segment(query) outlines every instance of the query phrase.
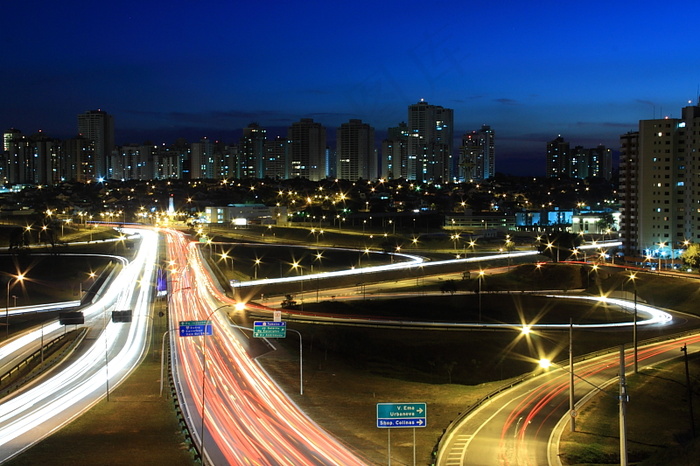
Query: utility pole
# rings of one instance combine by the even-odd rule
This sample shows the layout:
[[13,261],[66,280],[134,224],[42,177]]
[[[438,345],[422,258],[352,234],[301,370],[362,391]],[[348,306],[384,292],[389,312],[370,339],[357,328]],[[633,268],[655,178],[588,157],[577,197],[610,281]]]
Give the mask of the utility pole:
[[627,451],[626,426],[626,417],[625,415],[627,399],[624,354],[624,345],[622,345],[620,349],[619,376],[619,416],[620,450],[620,462],[621,466],[628,466]]
[[576,427],[575,420],[576,416],[574,400],[574,375],[573,352],[573,320],[574,319],[570,318],[569,335],[569,370],[570,380],[569,397],[570,419],[570,431],[575,433]]
[[689,365],[687,349],[687,343],[680,349],[684,354],[685,365],[686,381],[688,396],[689,413],[690,417],[692,437],[695,438],[696,433],[695,430],[694,413],[692,401],[692,390],[690,382]]

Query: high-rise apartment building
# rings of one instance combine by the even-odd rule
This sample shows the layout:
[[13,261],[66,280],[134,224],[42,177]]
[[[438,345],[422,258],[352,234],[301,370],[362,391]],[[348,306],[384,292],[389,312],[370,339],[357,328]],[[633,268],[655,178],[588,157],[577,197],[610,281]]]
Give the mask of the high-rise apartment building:
[[116,148],[111,155],[109,166],[109,176],[111,179],[126,180],[150,180],[156,178],[156,174],[154,166],[155,155],[157,152],[157,147],[150,145],[130,145]]
[[337,135],[336,158],[337,166],[336,177],[342,179],[355,181],[359,178],[366,179],[377,178],[377,168],[376,154],[374,146],[374,128],[358,119],[351,119],[350,121],[341,125],[337,130]]
[[326,178],[327,172],[326,130],[322,125],[309,118],[304,118],[297,122],[292,124],[287,133],[288,145],[287,178],[306,178],[312,181],[318,181]]
[[462,144],[460,148],[460,157],[457,177],[459,181],[481,181],[489,179],[495,175],[495,132],[489,125],[483,125],[481,129],[465,133],[462,138]]
[[564,175],[569,159],[569,155],[570,145],[559,135],[557,138],[547,143],[546,164],[546,177],[560,177]]
[[235,167],[237,163],[238,153],[238,147],[235,145],[230,146],[218,141],[214,141],[204,136],[199,142],[191,144],[189,155],[189,179],[209,179],[220,180],[235,176]]
[[287,139],[279,136],[278,136],[273,140],[267,140],[265,146],[265,160],[263,177],[266,177],[274,179],[283,179],[287,177],[286,168],[286,161],[288,158],[288,153],[289,144]]
[[547,143],[546,177],[563,177],[584,179],[590,177],[600,177],[608,180],[612,180],[612,150],[600,145],[594,148],[585,148],[582,146],[576,146],[572,149],[569,143],[560,136]]
[[191,149],[189,163],[189,177],[191,180],[202,179],[213,179],[215,170],[213,141],[205,136],[198,142],[191,144]]
[[401,122],[397,127],[388,128],[387,137],[382,143],[381,158],[379,173],[380,177],[390,179],[399,178],[408,176],[407,168],[408,154],[408,126],[405,122]]
[[188,160],[190,160],[191,150],[190,146],[184,139],[180,139],[170,146],[162,145],[158,146],[154,156],[154,161],[155,177],[161,179],[168,179],[172,178],[179,179],[183,178],[183,173],[189,174]]
[[93,141],[83,136],[77,136],[77,137],[66,140],[64,144],[64,151],[63,155],[66,173],[66,179],[84,183],[92,181],[96,179],[94,168],[94,145]]
[[620,188],[621,204],[621,236],[626,254],[671,258],[685,241],[700,242],[700,213],[698,206],[700,187],[695,178],[700,170],[700,162],[694,154],[700,152],[700,105],[683,107],[681,118],[670,118],[639,121],[639,131],[621,136]]
[[599,177],[608,180],[612,180],[612,150],[602,145],[592,148],[585,148],[581,146],[576,146],[570,150],[568,159],[564,161],[562,169],[562,174],[572,178],[577,178],[584,179],[590,177]]
[[423,100],[408,107],[408,131],[407,178],[411,180],[426,181],[442,180],[446,181],[450,179],[452,158],[453,138],[453,110],[429,104]]
[[13,182],[14,174],[17,162],[15,157],[11,154],[14,148],[15,140],[22,140],[24,136],[20,130],[12,128],[3,132],[3,153],[1,169],[2,169],[2,173],[1,180],[3,185],[5,185]]
[[14,131],[11,138],[5,133],[4,145],[8,148],[3,153],[3,183],[16,184],[50,184],[57,183],[65,179],[63,144],[60,140],[48,137],[41,131],[31,136],[27,136],[18,131]]
[[115,146],[114,125],[113,117],[104,111],[100,110],[92,110],[78,115],[77,119],[78,123],[78,133],[90,140],[94,142],[94,172],[96,178],[105,177],[108,175],[108,160]]
[[240,142],[238,173],[238,178],[263,178],[265,169],[265,158],[266,152],[265,148],[266,138],[266,129],[262,128],[256,123],[251,123],[244,129]]
[[620,136],[620,162],[619,185],[618,191],[620,203],[620,226],[619,237],[623,244],[623,250],[626,256],[637,256],[640,248],[637,242],[637,218],[639,214],[637,206],[638,193],[639,141],[639,132],[630,132]]
[[22,134],[20,130],[14,128],[10,128],[3,133],[3,151],[8,151],[10,147],[12,140],[18,137],[21,137]]

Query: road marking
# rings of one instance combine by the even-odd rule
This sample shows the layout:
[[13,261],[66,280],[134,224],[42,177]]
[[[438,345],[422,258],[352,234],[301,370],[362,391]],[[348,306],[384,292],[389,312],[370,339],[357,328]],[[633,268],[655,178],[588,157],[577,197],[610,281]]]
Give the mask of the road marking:
[[463,459],[466,452],[466,448],[473,435],[460,434],[456,436],[451,448],[445,459],[445,466],[459,466],[463,464]]

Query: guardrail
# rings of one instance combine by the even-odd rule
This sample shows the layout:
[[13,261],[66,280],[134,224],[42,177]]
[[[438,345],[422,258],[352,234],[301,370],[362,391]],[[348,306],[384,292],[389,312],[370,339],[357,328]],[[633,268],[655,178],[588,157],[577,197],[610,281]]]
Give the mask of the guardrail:
[[78,335],[70,345],[66,348],[57,356],[47,362],[45,353],[47,349],[49,350],[60,343],[68,337],[67,333],[59,336],[37,350],[0,377],[0,385],[9,380],[23,368],[28,367],[44,354],[44,363],[39,370],[28,375],[6,386],[0,393],[0,397],[6,396],[12,391],[34,379],[66,357],[82,340],[87,332],[87,328],[83,327]]
[[174,408],[182,434],[185,438],[185,443],[189,452],[196,464],[204,464],[204,452],[201,448],[201,443],[195,441],[196,429],[196,424],[189,411],[187,404],[180,401],[186,399],[183,388],[180,382],[180,378],[177,367],[178,365],[177,360],[178,358],[175,346],[175,339],[169,338],[167,361],[167,371],[170,390],[174,405]]

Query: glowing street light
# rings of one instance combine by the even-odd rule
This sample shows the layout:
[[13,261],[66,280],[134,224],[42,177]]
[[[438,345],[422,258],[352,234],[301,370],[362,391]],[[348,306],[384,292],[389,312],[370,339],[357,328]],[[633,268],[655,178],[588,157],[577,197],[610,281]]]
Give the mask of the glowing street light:
[[[9,309],[10,291],[13,284],[13,279],[9,277],[7,282],[6,303],[6,339],[9,339]],[[14,277],[14,284],[21,282],[25,279],[24,274],[21,273]]]
[[[570,356],[570,370],[560,365],[555,364],[550,360],[545,358],[538,360],[539,367],[546,369],[554,365],[570,374],[570,382],[571,386],[570,397],[570,402],[573,407],[573,377],[576,377],[601,392],[618,400],[619,404],[620,465],[628,465],[627,455],[626,416],[626,405],[628,401],[625,372],[624,353],[624,346],[620,347],[619,366],[619,396],[617,397],[606,392],[602,388],[573,372],[573,368]],[[570,410],[571,420],[571,428],[573,432],[575,428],[574,419],[576,414],[572,406]]]
[[459,240],[460,236],[459,234],[454,234],[449,237],[452,239],[455,252],[457,252],[457,241]]
[[258,269],[261,263],[261,260],[258,258],[256,258],[254,262],[254,279],[256,279],[257,281],[258,275]]

